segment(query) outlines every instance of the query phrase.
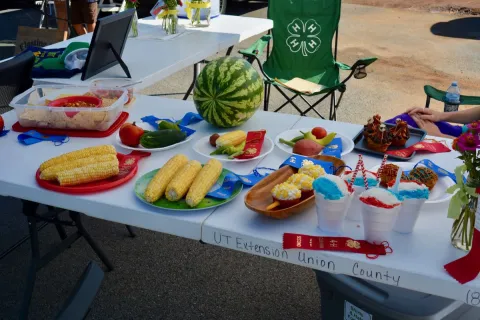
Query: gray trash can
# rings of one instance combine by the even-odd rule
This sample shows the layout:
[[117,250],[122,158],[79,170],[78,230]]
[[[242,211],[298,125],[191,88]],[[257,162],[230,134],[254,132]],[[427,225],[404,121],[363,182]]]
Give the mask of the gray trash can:
[[383,284],[343,275],[336,275],[314,270],[316,275],[321,294],[321,308],[322,320],[441,320],[480,320],[480,308],[470,306],[458,301]]

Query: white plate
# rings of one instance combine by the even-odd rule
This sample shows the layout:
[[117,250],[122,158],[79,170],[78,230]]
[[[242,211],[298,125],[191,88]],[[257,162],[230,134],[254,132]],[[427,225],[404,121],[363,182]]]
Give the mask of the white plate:
[[[191,140],[195,133],[194,133],[189,136],[184,140],[175,144],[166,147],[160,148],[146,148],[140,145],[137,147],[132,147],[125,145],[122,143],[119,135],[119,131],[117,131],[115,139],[117,144],[124,149],[141,151],[152,152],[156,152],[165,151],[174,148]],[[152,126],[147,123],[141,122],[135,122],[135,124],[145,130],[151,131],[152,130]]]
[[[286,152],[290,154],[294,154],[292,151],[292,147],[289,146],[280,142],[281,138],[288,141],[300,135],[301,135],[300,131],[306,132],[311,131],[313,127],[311,128],[305,128],[293,129],[280,133],[275,139],[275,143],[277,147]],[[342,150],[341,157],[351,152],[354,148],[354,144],[353,140],[341,134],[337,133],[336,136],[341,138],[343,151]],[[329,133],[331,132],[326,131]]]
[[209,155],[216,149],[211,146],[209,140],[211,136],[206,136],[198,140],[193,147],[193,148],[197,153],[204,156],[208,158],[212,158],[216,159],[220,161],[229,162],[242,162],[251,161],[257,159],[261,159],[273,151],[274,145],[271,139],[265,136],[264,142],[260,153],[258,156],[250,159],[229,159],[227,155]]
[[[439,177],[438,181],[434,187],[430,192],[429,199],[424,203],[429,204],[437,204],[447,202],[449,202],[453,195],[453,194],[446,193],[447,188],[455,184],[451,178],[447,176],[445,177]],[[407,162],[391,162],[399,167],[403,169],[401,170],[409,171],[413,169],[415,163]],[[380,165],[378,165],[373,167],[369,170],[373,172],[377,172]],[[419,166],[425,166],[420,164]]]

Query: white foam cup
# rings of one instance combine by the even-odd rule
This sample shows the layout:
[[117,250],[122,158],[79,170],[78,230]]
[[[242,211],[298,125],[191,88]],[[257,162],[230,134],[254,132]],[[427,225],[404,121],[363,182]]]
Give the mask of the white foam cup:
[[364,228],[364,236],[365,240],[371,243],[379,244],[384,241],[389,241],[389,235],[392,230],[394,224],[398,214],[401,208],[401,205],[390,209],[372,206],[361,202],[363,222]]
[[317,213],[318,222],[317,226],[323,231],[328,233],[340,235],[343,234],[343,227],[345,218],[353,197],[353,194],[348,195],[338,200],[328,200],[323,197],[323,195],[315,192],[316,211]]
[[393,230],[400,233],[411,233],[419,216],[421,208],[427,199],[405,199],[402,204],[401,208],[394,224]]

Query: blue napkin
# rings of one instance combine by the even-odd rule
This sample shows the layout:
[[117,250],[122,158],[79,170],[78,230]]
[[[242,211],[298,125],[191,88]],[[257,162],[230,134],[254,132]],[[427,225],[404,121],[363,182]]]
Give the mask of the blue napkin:
[[[176,122],[170,119],[164,119],[158,118],[152,115],[149,116],[148,116],[141,118],[142,121],[148,123],[157,130],[158,130],[158,121],[166,121],[172,123]],[[178,126],[182,132],[186,133],[187,137],[191,135],[197,131],[182,125],[178,125]]]
[[10,133],[10,130],[3,130],[1,131],[0,132],[0,137],[6,136],[9,131]]
[[335,168],[332,162],[329,162],[315,159],[298,155],[292,155],[280,165],[279,169],[280,168],[287,165],[298,169],[301,168],[303,160],[308,160],[313,162],[314,164],[322,166],[327,174],[333,174],[336,170],[338,168]]
[[334,156],[334,157],[341,158],[341,155],[343,151],[343,147],[341,138],[337,137],[332,140],[332,142],[325,147],[322,152],[323,155]]
[[30,145],[38,143],[44,141],[50,141],[54,142],[55,146],[58,146],[68,142],[69,141],[69,137],[64,135],[60,136],[50,135],[51,136],[44,135],[36,131],[32,130],[21,134],[19,134],[17,138],[20,143],[26,145]]
[[[419,165],[422,164],[434,171],[438,176],[443,177],[447,176],[451,178],[455,184],[456,182],[456,178],[455,174],[444,169],[440,167],[434,163],[430,160],[426,159],[424,159],[415,164],[414,168],[415,168]],[[404,171],[404,175],[408,175],[410,171]],[[466,178],[464,176],[464,182],[466,182]]]

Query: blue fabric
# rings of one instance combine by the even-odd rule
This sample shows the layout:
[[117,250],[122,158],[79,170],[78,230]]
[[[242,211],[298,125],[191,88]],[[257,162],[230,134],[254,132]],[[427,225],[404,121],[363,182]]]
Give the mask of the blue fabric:
[[[461,126],[456,125],[452,125],[446,122],[435,122],[435,126],[436,125],[440,131],[440,132],[446,135],[457,137],[461,135],[463,132],[463,127]],[[394,124],[396,123],[396,119],[399,118],[402,120],[407,122],[409,126],[413,127],[414,128],[418,128],[418,126],[414,120],[411,116],[405,113],[403,113],[384,122],[390,124]]]
[[304,160],[308,160],[313,162],[314,164],[322,166],[327,174],[332,174],[338,169],[334,167],[332,162],[329,162],[318,160],[311,158],[298,155],[292,155],[281,164],[279,168],[288,165],[297,169],[301,168],[303,159]]
[[44,141],[50,141],[54,142],[55,145],[58,146],[69,141],[69,137],[65,135],[58,136],[52,135],[49,136],[45,135],[33,130],[27,132],[19,134],[17,138],[20,143],[24,145],[30,145],[38,143]]
[[[444,169],[440,167],[434,163],[430,160],[426,159],[424,159],[415,164],[414,168],[418,167],[417,166],[422,164],[427,167],[434,171],[438,176],[443,177],[447,176],[452,179],[455,184],[456,182],[456,178],[455,174]],[[404,171],[404,175],[408,175],[410,171]],[[466,182],[466,178],[464,176],[464,182]]]
[[28,52],[32,52],[35,57],[34,67],[32,69],[32,78],[70,78],[76,74],[80,73],[82,69],[77,69],[69,70],[64,68],[52,69],[45,69],[42,65],[42,61],[53,58],[57,59],[61,57],[66,48],[52,49],[45,49],[40,47],[32,46],[28,46],[21,54]]
[[323,150],[322,154],[324,155],[333,156],[339,158],[341,158],[341,155],[343,151],[343,147],[341,138],[334,138],[331,143],[326,146]]
[[[148,116],[146,116],[140,119],[144,122],[148,123],[157,130],[158,130],[158,121],[166,121],[172,123],[176,122],[175,121],[170,119],[161,119],[156,117],[152,115]],[[186,133],[187,137],[191,135],[197,131],[182,125],[178,125],[178,126],[182,132]]]

